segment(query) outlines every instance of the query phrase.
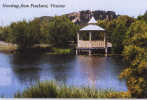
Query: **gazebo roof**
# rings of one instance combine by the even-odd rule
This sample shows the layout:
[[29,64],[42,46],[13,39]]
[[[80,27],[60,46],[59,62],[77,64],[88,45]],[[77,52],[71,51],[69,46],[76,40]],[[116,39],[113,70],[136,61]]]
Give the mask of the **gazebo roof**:
[[81,31],[104,31],[104,29],[96,25],[89,25],[85,27],[81,29],[79,30]]
[[89,20],[88,24],[97,24],[97,22],[93,16],[90,21]]
[[97,22],[93,16],[90,21],[89,20],[88,25],[81,29],[79,30],[82,31],[106,31],[104,29],[97,25],[96,26]]

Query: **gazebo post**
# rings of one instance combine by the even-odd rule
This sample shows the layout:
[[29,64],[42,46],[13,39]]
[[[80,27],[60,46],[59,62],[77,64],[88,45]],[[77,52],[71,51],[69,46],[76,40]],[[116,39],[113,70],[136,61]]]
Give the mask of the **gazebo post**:
[[89,37],[90,43],[92,39],[92,35],[90,31],[89,33]]
[[78,55],[78,47],[76,50],[76,55]]
[[91,56],[91,43],[92,37],[91,39],[92,35],[90,31],[89,33],[89,56]]
[[[77,33],[77,44],[78,46],[79,38],[79,33]],[[78,47],[76,50],[76,55],[78,55]]]
[[106,33],[104,31],[104,37],[105,49],[105,55],[107,58],[108,49],[107,48],[107,44]]

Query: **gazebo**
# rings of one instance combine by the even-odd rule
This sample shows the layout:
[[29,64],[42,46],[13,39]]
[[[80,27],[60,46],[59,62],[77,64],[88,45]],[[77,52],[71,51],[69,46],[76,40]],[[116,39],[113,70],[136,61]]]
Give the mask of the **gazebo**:
[[[108,51],[108,47],[112,47],[112,45],[109,41],[108,43],[106,36],[106,32],[105,29],[104,29],[101,27],[97,25],[97,22],[94,18],[93,16],[90,21],[89,20],[88,25],[81,29],[80,30],[77,34],[77,46],[76,53],[78,56],[79,51],[86,50],[90,51],[89,52],[89,55],[92,55],[92,50],[95,49],[104,49],[105,51],[105,55],[107,56]],[[100,39],[98,40],[99,39],[95,40],[92,40],[93,35],[94,33],[98,34],[102,33],[103,34],[103,38],[101,41]],[[85,34],[83,33],[88,32],[89,38],[88,40],[80,40],[80,34]]]

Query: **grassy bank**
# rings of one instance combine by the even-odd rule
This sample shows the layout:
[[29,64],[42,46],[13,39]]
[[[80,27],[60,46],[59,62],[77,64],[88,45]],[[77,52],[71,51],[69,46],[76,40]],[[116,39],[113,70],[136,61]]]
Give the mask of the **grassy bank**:
[[68,48],[69,49],[65,48],[67,49],[59,48],[52,48],[52,52],[48,52],[47,54],[70,54],[72,50]]
[[46,52],[46,54],[70,54],[74,51],[72,49],[75,47],[66,46],[68,47],[58,47],[46,44],[39,44],[35,46],[35,48],[39,48]]
[[[71,48],[57,48],[50,45],[44,44],[38,44],[29,49],[24,49],[26,50],[22,49],[25,50],[22,52],[33,52],[31,51],[36,52],[40,52],[48,54],[71,54],[72,50]],[[15,45],[11,43],[7,43],[3,41],[0,41],[0,52],[6,52],[7,53],[15,51],[19,51],[16,45]]]
[[38,84],[27,89],[22,92],[24,93],[17,93],[15,96],[15,98],[128,98],[130,97],[127,92],[117,92],[110,90],[97,90],[93,88],[80,88],[72,87],[68,87],[64,85],[60,86],[62,85],[57,85],[55,82],[52,81],[48,82],[38,83]]

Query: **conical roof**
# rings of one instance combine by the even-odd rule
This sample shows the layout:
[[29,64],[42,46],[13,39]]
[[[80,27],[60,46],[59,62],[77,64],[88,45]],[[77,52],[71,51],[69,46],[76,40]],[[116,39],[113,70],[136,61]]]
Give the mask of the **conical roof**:
[[93,16],[88,23],[89,24],[96,24],[97,22]]
[[88,25],[81,29],[79,30],[82,31],[106,31],[104,29],[97,25],[96,26],[97,22],[93,16],[90,21],[89,20]]

